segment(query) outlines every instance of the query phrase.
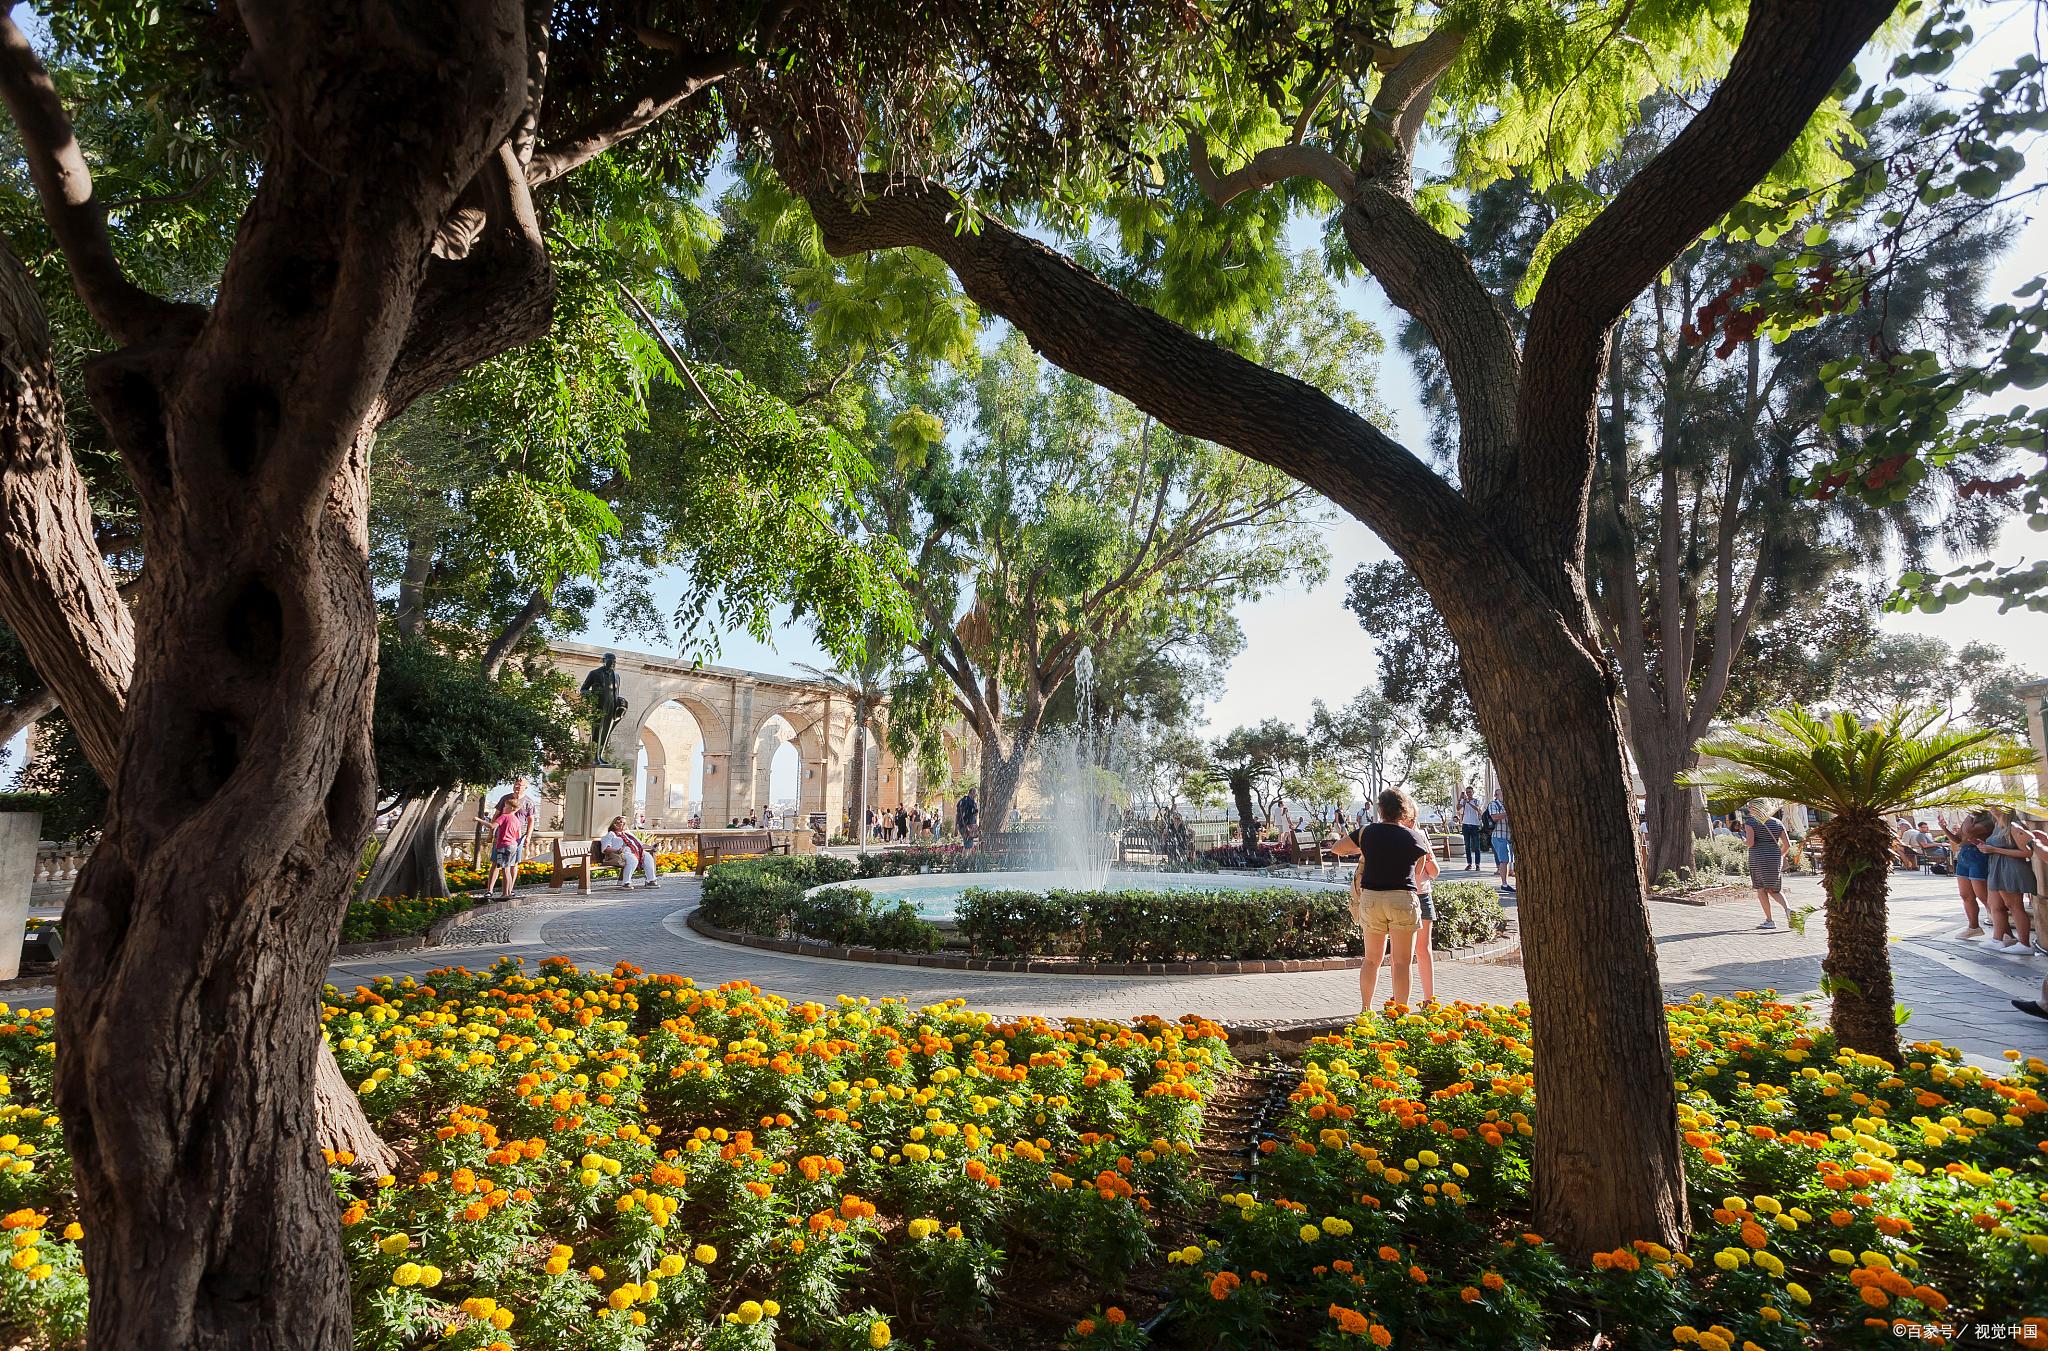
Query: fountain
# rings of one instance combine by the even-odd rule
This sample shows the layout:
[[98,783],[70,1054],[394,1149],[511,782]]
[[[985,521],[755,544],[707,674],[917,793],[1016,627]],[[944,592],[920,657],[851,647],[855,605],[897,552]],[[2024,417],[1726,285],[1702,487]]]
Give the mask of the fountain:
[[1095,672],[1092,651],[1083,648],[1074,669],[1077,716],[1073,724],[1040,735],[1026,777],[1043,809],[1044,826],[1035,839],[1010,837],[1009,852],[1036,865],[1023,870],[973,873],[930,873],[864,881],[857,884],[880,900],[907,900],[922,917],[945,926],[955,918],[961,893],[971,887],[1028,891],[1126,889],[1157,890],[1241,890],[1247,887],[1328,890],[1330,882],[1211,873],[1112,870],[1131,760],[1128,730],[1120,721],[1100,718],[1095,710]]

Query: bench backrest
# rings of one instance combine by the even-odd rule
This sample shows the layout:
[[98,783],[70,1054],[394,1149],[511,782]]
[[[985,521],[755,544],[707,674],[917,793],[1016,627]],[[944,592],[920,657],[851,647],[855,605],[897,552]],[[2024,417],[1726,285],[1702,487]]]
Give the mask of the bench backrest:
[[554,844],[555,856],[558,861],[567,861],[593,854],[596,850],[597,841],[588,839],[558,838]]
[[704,836],[704,848],[707,853],[728,854],[739,853],[754,854],[768,852],[772,846],[772,835],[766,832],[748,834]]

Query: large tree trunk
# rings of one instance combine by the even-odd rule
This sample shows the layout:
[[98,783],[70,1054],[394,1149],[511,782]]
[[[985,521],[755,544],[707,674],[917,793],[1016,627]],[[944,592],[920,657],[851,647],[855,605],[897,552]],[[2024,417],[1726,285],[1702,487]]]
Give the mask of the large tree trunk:
[[1881,818],[1836,816],[1817,827],[1825,845],[1823,870],[1827,948],[1823,963],[1826,991],[1832,999],[1831,1026],[1839,1045],[1901,1064],[1895,997],[1888,943],[1887,908],[1893,837]]
[[1536,1228],[1571,1252],[1609,1249],[1643,1237],[1668,1244],[1680,1241],[1688,1223],[1668,1038],[1623,763],[1619,710],[1597,647],[1536,605],[1497,603],[1507,589],[1483,584],[1466,590],[1448,589],[1438,602],[1466,657],[1465,677],[1482,733],[1497,765],[1513,829],[1518,887],[1517,922],[1525,957],[1538,1081],[1534,1167]]
[[981,740],[981,768],[978,798],[980,832],[984,840],[993,840],[1004,835],[1021,786],[1022,771],[1030,748],[1029,742],[1021,735],[1005,750],[1000,737],[984,734]]
[[[148,564],[135,613],[136,659],[114,749],[109,822],[71,897],[58,993],[55,1084],[85,1232],[92,1345],[125,1351],[348,1347],[350,1296],[330,1185],[314,1127],[322,1045],[317,1002],[374,804],[370,725],[378,629],[367,569],[368,453],[375,426],[395,408],[531,329],[503,304],[488,330],[464,328],[459,305],[437,308],[423,337],[408,341],[439,230],[462,191],[495,164],[507,208],[490,240],[532,235],[501,151],[526,99],[528,69],[522,8],[509,0],[472,0],[421,14],[341,3],[276,6],[250,0],[238,9],[250,43],[242,71],[269,116],[263,174],[210,312],[163,305],[121,280],[91,206],[55,94],[17,30],[6,24],[5,90],[83,297],[122,348],[88,366],[88,388],[138,487]],[[102,729],[87,720],[79,732],[89,750]]]
[[870,842],[866,819],[867,797],[867,734],[868,716],[857,703],[853,730],[854,740],[850,765],[853,781],[853,789],[849,806],[849,813],[852,826],[851,832],[860,848],[865,850]]
[[384,846],[373,861],[356,894],[368,898],[393,896],[438,897],[448,896],[442,844],[465,789],[458,787],[440,790],[404,803],[387,834]]
[[[120,729],[136,655],[134,619],[96,547],[86,486],[69,451],[61,396],[50,354],[43,310],[26,270],[0,240],[0,368],[7,372],[0,393],[0,612],[21,636],[32,661],[51,683],[49,696],[61,696],[87,759],[105,783],[115,782]],[[323,1095],[312,1118],[315,1135],[322,1147],[352,1154],[363,1168],[382,1174],[396,1166],[396,1156],[377,1136],[353,1093]],[[331,1049],[322,1040],[316,1054],[322,1082],[343,1082]]]

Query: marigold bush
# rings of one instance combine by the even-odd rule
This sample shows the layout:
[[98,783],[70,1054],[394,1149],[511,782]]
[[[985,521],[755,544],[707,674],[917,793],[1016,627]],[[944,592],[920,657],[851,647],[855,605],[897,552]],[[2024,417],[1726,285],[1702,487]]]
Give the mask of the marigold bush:
[[[552,961],[531,975],[509,961],[481,976],[457,970],[328,995],[323,1022],[339,1063],[403,1162],[396,1177],[360,1178],[335,1158],[336,1209],[354,1279],[356,1344],[364,1348],[771,1349],[780,1337],[820,1351],[944,1339],[941,1327],[987,1318],[996,1279],[1020,1259],[1061,1266],[1078,1257],[1091,1279],[1115,1287],[1148,1249],[1148,1218],[1156,1206],[1185,1210],[1199,1195],[1192,1155],[1205,1096],[1230,1061],[1218,1029],[1206,1023],[998,1020],[951,1003],[915,1010],[896,1000],[793,1004],[740,982],[713,990],[624,966],[602,975]],[[66,1160],[49,1102],[53,1049],[47,1012],[0,1015],[1,1196],[15,1261],[0,1268],[0,1319],[35,1345],[67,1345],[83,1332],[84,1294]]]
[[[1688,1002],[1669,1011],[1695,1235],[1685,1253],[1640,1241],[1576,1262],[1526,1228],[1535,1082],[1526,1006],[1449,1005],[1369,1015],[1314,1043],[1242,1173],[1214,1195],[1195,1166],[1206,1102],[1233,1063],[1212,1023],[1001,1021],[950,1003],[914,1011],[898,1001],[792,1004],[740,982],[713,991],[625,966],[603,975],[555,962],[328,992],[323,1021],[339,1062],[403,1162],[395,1177],[364,1178],[335,1158],[336,1209],[354,1279],[358,1347],[754,1351],[959,1344],[953,1329],[994,1324],[1064,1348],[1535,1347],[1591,1344],[1712,1351],[1885,1346],[1976,1326],[2036,1327],[2048,1294],[2048,1062],[2029,1058],[1996,1077],[1922,1042],[1902,1067],[1838,1051],[1802,1009],[1764,994]],[[50,1101],[50,1014],[0,1010],[0,1331],[30,1346],[68,1346],[83,1336],[86,1307],[67,1161]],[[1159,1331],[1128,1310],[1157,1308],[1161,1272],[1171,1289]],[[1069,1310],[1057,1327],[1035,1312],[1050,1298]]]
[[1179,1298],[1181,1332],[1199,1345],[1246,1349],[1305,1336],[1309,1310],[1325,1310],[1312,1344],[1326,1348],[1451,1345],[1520,1348],[1587,1344],[1597,1332],[1623,1347],[1748,1351],[1895,1345],[1904,1337],[1925,1342],[1931,1325],[2016,1324],[2048,1311],[2048,1062],[2031,1058],[2001,1079],[1961,1064],[1954,1051],[1919,1042],[1902,1068],[1835,1048],[1803,1010],[1765,994],[1678,1004],[1669,1011],[1694,1232],[1690,1253],[1641,1241],[1573,1263],[1526,1225],[1535,1083],[1526,1006],[1447,1005],[1367,1017],[1313,1044],[1276,1132],[1260,1145],[1249,1184],[1221,1198],[1225,1220],[1207,1245],[1186,1250]]

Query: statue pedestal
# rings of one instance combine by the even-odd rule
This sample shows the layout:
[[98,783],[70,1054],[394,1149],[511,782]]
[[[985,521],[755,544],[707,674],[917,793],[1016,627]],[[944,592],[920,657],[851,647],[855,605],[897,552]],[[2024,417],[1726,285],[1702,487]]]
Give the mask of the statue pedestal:
[[574,771],[568,776],[562,809],[562,833],[567,838],[593,838],[603,833],[613,818],[620,815],[630,815],[626,798],[624,773],[620,768],[609,766],[595,766]]

